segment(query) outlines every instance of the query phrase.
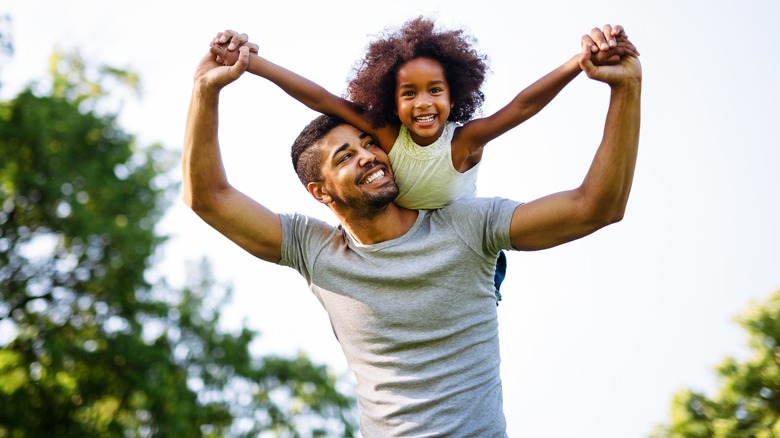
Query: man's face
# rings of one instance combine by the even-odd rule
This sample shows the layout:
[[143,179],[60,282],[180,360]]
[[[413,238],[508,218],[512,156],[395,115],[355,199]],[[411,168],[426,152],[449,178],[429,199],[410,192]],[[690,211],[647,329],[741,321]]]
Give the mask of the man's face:
[[323,178],[322,191],[336,207],[343,206],[356,210],[373,210],[384,207],[395,199],[398,193],[398,189],[389,166],[387,156],[371,136],[348,124],[342,124],[331,130],[322,140],[322,147],[321,169]]

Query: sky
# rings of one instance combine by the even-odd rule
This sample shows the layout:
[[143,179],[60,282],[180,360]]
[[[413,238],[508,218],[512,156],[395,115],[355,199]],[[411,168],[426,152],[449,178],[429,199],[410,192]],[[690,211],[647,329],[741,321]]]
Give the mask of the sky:
[[[780,40],[774,31],[780,3],[769,1],[600,1],[597,6],[574,0],[535,2],[479,1],[400,1],[262,2],[121,2],[58,0],[19,1],[0,0],[0,14],[11,15],[15,54],[0,65],[0,98],[10,99],[29,81],[46,79],[49,55],[55,50],[77,50],[90,62],[131,69],[142,77],[142,96],[124,100],[119,122],[142,146],[157,143],[180,152],[194,69],[215,33],[229,28],[247,33],[265,57],[317,82],[338,95],[344,90],[350,69],[376,33],[420,15],[434,18],[441,27],[466,29],[490,60],[491,72],[485,85],[485,115],[496,111],[521,90],[577,53],[580,36],[605,23],[622,24],[642,55],[643,83],[640,155],[625,220],[578,241],[546,251],[510,254],[499,318],[505,405],[509,436],[630,438],[647,436],[658,423],[668,420],[671,397],[683,387],[712,394],[718,388],[714,367],[727,356],[747,357],[746,335],[733,318],[750,303],[780,288],[780,145],[776,128],[780,115]],[[351,377],[324,312],[295,271],[256,260],[211,229],[176,199],[158,230],[171,238],[161,250],[155,271],[177,285],[186,281],[186,264],[207,256],[218,280],[232,286],[234,298],[224,314],[226,329],[245,323],[263,335],[253,349],[259,354],[305,354],[328,365],[348,383]],[[527,200],[578,186],[600,141],[610,89],[580,74],[542,113],[487,145],[478,180],[478,195]],[[335,223],[332,213],[309,197],[289,165],[289,145],[315,114],[264,80],[247,74],[221,93],[220,138],[230,183],[278,213],[300,211]]]

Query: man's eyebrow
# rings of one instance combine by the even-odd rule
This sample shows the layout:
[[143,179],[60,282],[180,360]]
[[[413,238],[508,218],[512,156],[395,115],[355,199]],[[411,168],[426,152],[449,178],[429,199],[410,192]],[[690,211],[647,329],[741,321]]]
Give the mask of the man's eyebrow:
[[332,157],[333,158],[341,152],[348,148],[349,147],[349,143],[345,143],[333,152]]
[[[348,143],[344,143],[338,148],[334,151],[331,157],[332,159],[336,157],[339,153],[349,148],[350,144]],[[362,131],[358,137],[359,140],[363,140],[367,137],[371,137],[370,135]]]

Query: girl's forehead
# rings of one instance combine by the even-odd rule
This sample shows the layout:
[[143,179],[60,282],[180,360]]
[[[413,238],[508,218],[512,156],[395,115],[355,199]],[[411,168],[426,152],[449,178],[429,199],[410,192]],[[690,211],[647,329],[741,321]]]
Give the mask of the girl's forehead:
[[436,60],[429,58],[418,57],[408,61],[400,65],[396,73],[397,85],[400,86],[404,83],[422,80],[429,81],[438,80],[446,82],[446,76],[443,66]]
[[438,60],[428,57],[416,57],[405,62],[400,65],[398,69],[399,72],[403,70],[427,70],[444,72],[444,69],[442,65]]

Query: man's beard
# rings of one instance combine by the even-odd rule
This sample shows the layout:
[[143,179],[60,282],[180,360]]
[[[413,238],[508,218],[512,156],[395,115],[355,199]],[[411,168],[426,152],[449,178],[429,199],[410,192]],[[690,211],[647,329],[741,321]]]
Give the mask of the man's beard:
[[388,204],[392,203],[398,195],[399,191],[397,184],[393,181],[391,186],[379,192],[363,193],[362,198],[356,198],[346,199],[334,194],[330,194],[334,201],[352,210],[370,212],[385,208]]
[[386,207],[389,204],[393,202],[399,193],[399,189],[396,183],[393,180],[392,187],[379,193],[373,193],[364,195],[366,205],[373,208],[377,209]]

